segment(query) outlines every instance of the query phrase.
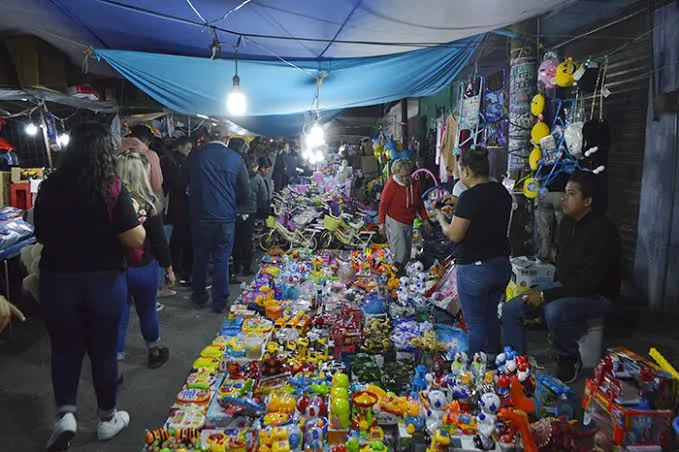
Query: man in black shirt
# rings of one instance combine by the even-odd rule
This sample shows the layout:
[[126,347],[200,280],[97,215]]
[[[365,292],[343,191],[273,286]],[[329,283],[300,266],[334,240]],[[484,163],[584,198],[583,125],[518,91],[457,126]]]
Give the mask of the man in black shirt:
[[611,301],[618,296],[620,283],[619,263],[620,259],[620,245],[616,228],[600,209],[600,196],[601,191],[599,177],[589,172],[573,173],[567,185],[563,200],[564,217],[559,228],[559,247],[556,262],[557,269],[556,282],[552,285],[528,292],[508,302],[503,308],[503,321],[505,345],[511,346],[521,354],[526,353],[526,342],[523,321],[526,316],[543,316],[551,333],[558,360],[557,377],[566,383],[576,380],[582,366],[577,341],[587,329],[587,320],[603,316],[611,310]]

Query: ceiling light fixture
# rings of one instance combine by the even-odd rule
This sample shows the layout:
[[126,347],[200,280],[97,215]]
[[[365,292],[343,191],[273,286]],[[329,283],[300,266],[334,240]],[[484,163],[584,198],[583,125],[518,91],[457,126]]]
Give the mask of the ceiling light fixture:
[[235,47],[234,46],[235,52],[235,74],[233,78],[233,87],[229,93],[227,99],[227,109],[232,116],[240,116],[244,115],[247,109],[247,99],[244,93],[240,87],[240,78],[238,75],[238,49],[242,39],[240,36]]

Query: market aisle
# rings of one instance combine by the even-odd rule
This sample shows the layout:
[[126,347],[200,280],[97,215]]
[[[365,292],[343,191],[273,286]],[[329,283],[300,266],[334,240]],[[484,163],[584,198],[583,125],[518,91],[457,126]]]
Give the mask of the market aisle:
[[[158,370],[151,370],[146,367],[147,353],[139,331],[137,315],[132,315],[128,331],[127,359],[121,367],[125,379],[119,393],[118,406],[130,412],[132,419],[130,426],[109,443],[102,443],[96,439],[96,404],[87,358],[83,364],[78,402],[79,416],[78,432],[69,450],[76,452],[123,451],[140,450],[146,428],[155,428],[164,421],[177,393],[190,371],[191,365],[205,345],[210,343],[221,326],[224,316],[214,314],[208,309],[197,310],[188,304],[189,289],[177,288],[178,296],[161,300],[166,306],[159,314],[162,341],[170,348],[171,360]],[[3,440],[3,451],[36,451],[43,450],[52,428],[54,410],[49,373],[49,343],[42,319],[37,318],[16,328],[11,342],[0,345],[0,436]],[[232,286],[232,297],[236,297],[240,290]]]

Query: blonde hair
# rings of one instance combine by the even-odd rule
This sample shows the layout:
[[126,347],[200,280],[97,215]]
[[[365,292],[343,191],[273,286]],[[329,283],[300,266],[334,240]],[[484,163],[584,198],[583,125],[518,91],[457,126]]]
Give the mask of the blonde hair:
[[126,186],[132,197],[138,201],[142,201],[146,205],[150,205],[153,210],[149,215],[155,215],[160,213],[160,207],[158,199],[154,193],[150,183],[150,165],[148,159],[143,154],[136,150],[131,148],[118,153],[116,157],[116,169],[118,176]]
[[406,171],[410,173],[412,169],[412,163],[409,159],[402,158],[395,160],[392,164],[392,174],[397,174],[401,172]]

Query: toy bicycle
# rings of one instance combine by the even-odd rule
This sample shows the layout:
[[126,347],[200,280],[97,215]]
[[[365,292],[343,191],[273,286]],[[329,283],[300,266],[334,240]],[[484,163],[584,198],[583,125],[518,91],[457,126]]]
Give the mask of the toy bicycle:
[[270,216],[266,219],[265,224],[269,231],[264,233],[259,240],[259,245],[262,250],[267,251],[277,245],[307,248],[314,252],[318,247],[318,239],[317,235],[322,231],[319,227],[307,226],[307,223],[299,225],[293,221],[288,219],[288,215],[274,207],[274,213],[279,217]]
[[[330,212],[324,216],[323,221],[326,231],[321,234],[320,239],[320,244],[323,249],[332,249],[334,244],[338,243],[348,248],[359,250],[364,250],[369,246],[376,231],[369,231],[365,229],[362,219],[356,223],[352,223],[346,214],[342,214],[338,217],[333,216]],[[348,222],[343,221],[346,217]]]

